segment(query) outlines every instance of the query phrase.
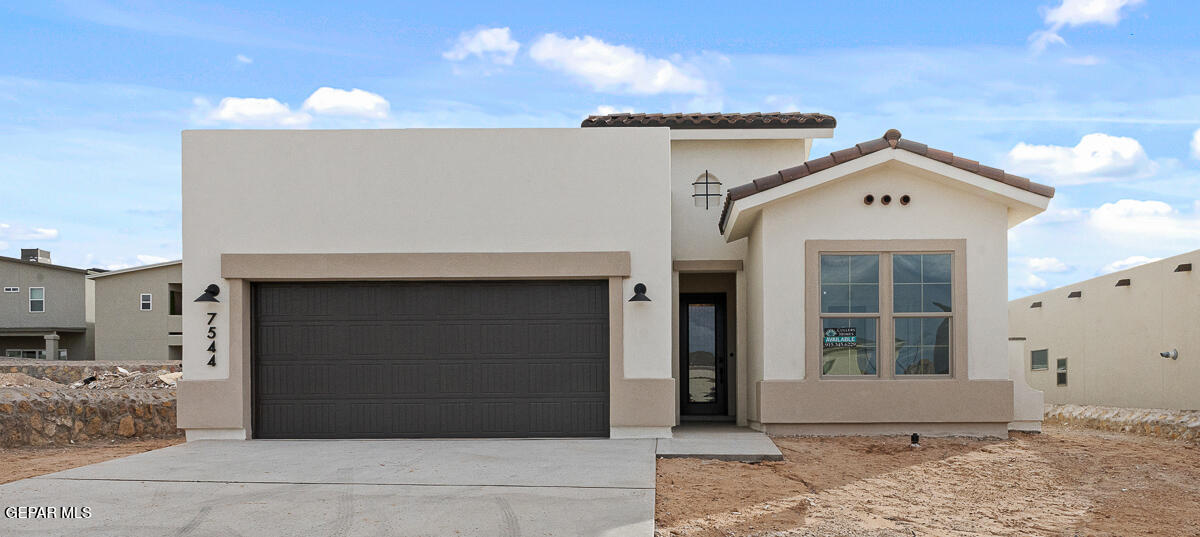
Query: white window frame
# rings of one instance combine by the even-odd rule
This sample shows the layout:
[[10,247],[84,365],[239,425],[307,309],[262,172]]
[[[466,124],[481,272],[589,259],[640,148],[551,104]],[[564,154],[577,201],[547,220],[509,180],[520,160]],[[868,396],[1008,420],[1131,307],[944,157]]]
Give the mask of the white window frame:
[[8,293],[18,293],[20,292],[20,288],[18,287],[4,287],[3,292]]
[[[44,287],[29,287],[29,297],[28,299],[29,313],[39,314],[46,312],[46,292]],[[42,309],[40,311],[33,311],[32,306],[34,300],[40,300]],[[32,296],[34,289],[41,290],[42,298],[40,299],[34,299]]]
[[152,311],[152,306],[153,302],[152,293],[141,293],[139,297],[139,311]]

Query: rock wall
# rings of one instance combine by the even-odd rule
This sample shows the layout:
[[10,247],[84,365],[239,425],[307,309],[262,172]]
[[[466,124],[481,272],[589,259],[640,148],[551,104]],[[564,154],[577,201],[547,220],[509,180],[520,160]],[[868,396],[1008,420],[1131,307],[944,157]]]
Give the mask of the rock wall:
[[1192,411],[1128,408],[1068,404],[1066,405],[1046,405],[1045,422],[1085,427],[1107,431],[1131,433],[1195,442],[1200,441],[1200,411]]
[[162,370],[173,372],[181,371],[181,361],[71,361],[35,360],[8,360],[0,360],[0,372],[21,373],[37,378],[46,378],[58,383],[68,385],[87,377],[103,372],[117,373],[117,366],[132,372],[152,372]]
[[35,388],[0,388],[0,447],[11,447],[31,445],[61,444],[107,438],[161,437],[181,434],[176,427],[175,389],[157,390],[47,390]]

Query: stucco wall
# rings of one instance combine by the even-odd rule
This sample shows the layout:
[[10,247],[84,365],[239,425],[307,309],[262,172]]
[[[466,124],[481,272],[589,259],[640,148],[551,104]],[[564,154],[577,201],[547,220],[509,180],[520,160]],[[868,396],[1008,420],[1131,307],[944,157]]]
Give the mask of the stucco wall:
[[[96,360],[169,360],[168,347],[172,339],[168,334],[172,331],[178,331],[179,319],[169,315],[169,284],[182,282],[182,263],[108,275],[92,279],[96,290]],[[149,312],[140,310],[140,297],[141,293],[150,293],[152,297],[152,308]]]
[[[19,293],[0,293],[0,328],[85,328],[87,324],[87,303],[85,275],[81,272],[75,272],[30,264],[0,260],[0,287],[20,287]],[[44,287],[46,303],[44,313],[29,313],[29,287]]]
[[[212,282],[228,288],[220,276],[221,253],[361,253],[546,252],[630,251],[631,277],[624,280],[621,296],[631,296],[634,283],[645,283],[654,302],[623,303],[623,373],[627,378],[671,378],[671,300],[671,246],[669,131],[664,128],[641,129],[427,129],[352,131],[186,131],[183,136],[184,270],[184,370],[189,380],[228,379],[228,303],[200,304],[189,301]],[[205,312],[217,311],[217,367],[206,366]]]
[[[1200,328],[1200,250],[1192,252],[1015,300],[1009,303],[1010,336],[1026,338],[1023,369],[1031,386],[1044,392],[1046,403],[1194,410],[1200,407]],[[1038,349],[1048,349],[1048,370],[1030,371],[1030,352]],[[1055,368],[1057,358],[1068,358],[1068,381],[1066,386],[1057,386]],[[1178,348],[1178,360],[1164,359],[1157,353]],[[1192,272],[1173,272],[1182,263],[1193,263]],[[1116,287],[1115,282],[1129,278],[1131,286]],[[1081,298],[1066,298],[1073,291],[1082,291]],[[1035,300],[1043,303],[1041,308],[1029,308]]]
[[[807,159],[811,139],[793,140],[675,140],[671,142],[672,247],[674,259],[689,260],[745,259],[746,241],[726,242],[719,232],[717,226],[724,200],[723,194],[730,188],[802,163]],[[709,209],[696,207],[693,200],[694,188],[691,184],[706,170],[720,180],[722,197],[714,200],[714,206]]]
[[[761,229],[753,232],[764,241],[761,266],[762,292],[757,299],[761,305],[761,328],[752,330],[752,347],[761,349],[764,380],[804,379],[804,356],[806,334],[804,329],[805,240],[879,240],[966,239],[968,379],[1008,379],[1007,348],[1007,207],[999,202],[937,179],[932,174],[892,161],[765,206],[761,214]],[[877,199],[890,193],[895,201],[884,207]],[[862,203],[865,194],[874,194],[878,201],[869,206]],[[904,207],[898,201],[901,195],[910,194],[912,202]]]

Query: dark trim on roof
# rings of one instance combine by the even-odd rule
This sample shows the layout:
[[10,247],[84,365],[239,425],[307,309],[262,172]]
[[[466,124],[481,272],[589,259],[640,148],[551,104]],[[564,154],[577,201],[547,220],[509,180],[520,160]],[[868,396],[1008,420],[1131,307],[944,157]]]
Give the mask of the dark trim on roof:
[[956,156],[952,153],[932,148],[918,142],[901,138],[901,132],[890,128],[882,137],[857,144],[852,147],[834,152],[827,156],[813,159],[801,164],[729,189],[727,193],[718,226],[723,235],[734,202],[749,196],[887,148],[902,149],[1029,192],[1049,198],[1054,196],[1055,188],[1030,181],[1026,178],[1007,173],[1002,170],[982,165],[976,161]]
[[592,115],[582,121],[581,127],[668,127],[672,129],[780,129],[803,128],[836,128],[836,118],[825,114],[812,113],[787,112],[757,113],[737,113],[623,113],[604,115]]
[[5,256],[0,256],[0,261],[8,261],[33,266],[55,269],[84,274],[88,274],[87,270],[47,263],[33,262],[17,258],[13,258]]

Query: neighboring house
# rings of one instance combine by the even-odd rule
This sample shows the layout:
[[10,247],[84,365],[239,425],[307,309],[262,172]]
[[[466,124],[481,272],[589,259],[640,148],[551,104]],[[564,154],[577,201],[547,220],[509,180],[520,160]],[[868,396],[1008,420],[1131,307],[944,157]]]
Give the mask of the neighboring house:
[[93,329],[94,319],[93,283],[85,277],[90,271],[51,264],[50,252],[38,249],[21,249],[21,259],[0,256],[0,345],[5,357],[14,358],[92,360],[94,353]]
[[103,360],[182,360],[182,261],[172,261],[91,275],[87,277],[94,282],[96,302],[96,359]]
[[1006,230],[1044,210],[1054,189],[906,139],[896,132],[809,161],[813,139],[832,137],[835,120],[822,114],[621,114],[589,117],[580,129],[432,129],[336,131],[185,131],[183,137],[185,379],[179,383],[179,424],[190,438],[467,437],[571,436],[666,437],[681,420],[728,420],[777,434],[927,433],[1006,434],[1016,401],[1008,367]]
[[1200,410],[1200,297],[1200,249],[1008,302],[1010,336],[1024,339],[1024,370],[1031,386],[1044,392],[1046,402],[1116,406],[1120,407]]

